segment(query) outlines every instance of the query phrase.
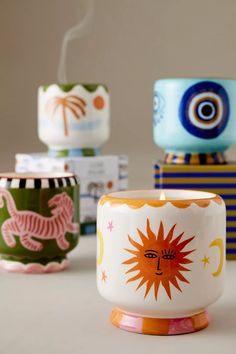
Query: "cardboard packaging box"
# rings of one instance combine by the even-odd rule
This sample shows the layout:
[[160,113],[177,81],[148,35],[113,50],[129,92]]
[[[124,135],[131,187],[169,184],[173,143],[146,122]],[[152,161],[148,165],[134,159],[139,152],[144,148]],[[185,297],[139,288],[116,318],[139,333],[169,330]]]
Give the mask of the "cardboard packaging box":
[[81,234],[92,234],[96,232],[96,214],[97,202],[101,195],[117,190],[126,190],[128,187],[128,158],[124,155],[119,156],[115,155],[103,155],[92,157],[51,157],[46,154],[34,153],[36,154],[17,154],[16,159],[15,172],[72,172],[78,175],[80,179],[80,212]]

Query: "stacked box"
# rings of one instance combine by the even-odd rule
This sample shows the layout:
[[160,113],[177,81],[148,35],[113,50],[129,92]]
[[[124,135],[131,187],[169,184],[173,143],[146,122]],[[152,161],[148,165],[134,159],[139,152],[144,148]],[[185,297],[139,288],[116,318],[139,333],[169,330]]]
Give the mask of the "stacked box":
[[154,187],[157,189],[161,188],[170,189],[191,189],[212,192],[221,195],[224,200],[226,205],[227,223],[227,240],[226,253],[227,259],[236,259],[236,163],[231,163],[223,165],[174,165],[164,164],[158,161],[154,162]]
[[125,190],[128,186],[128,159],[126,155],[116,156],[116,155],[85,157],[51,157],[46,154],[16,154],[16,164],[15,168],[16,172],[72,172],[79,176],[80,180],[80,212],[81,234],[93,234],[96,230],[96,212],[97,202],[101,195],[116,190]]

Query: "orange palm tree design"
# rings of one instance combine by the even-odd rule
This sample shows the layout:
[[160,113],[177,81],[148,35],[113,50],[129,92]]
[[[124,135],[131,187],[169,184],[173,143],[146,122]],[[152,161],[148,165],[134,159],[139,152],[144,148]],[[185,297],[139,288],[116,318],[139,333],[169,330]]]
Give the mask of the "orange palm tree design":
[[68,95],[70,96],[62,97],[58,97],[58,96],[50,98],[47,102],[45,107],[47,112],[49,113],[51,117],[53,117],[58,108],[61,107],[62,109],[63,120],[64,130],[64,135],[68,137],[68,118],[67,113],[68,109],[71,112],[75,119],[80,120],[81,116],[85,116],[86,112],[85,113],[86,102],[81,98],[77,96],[73,95]]

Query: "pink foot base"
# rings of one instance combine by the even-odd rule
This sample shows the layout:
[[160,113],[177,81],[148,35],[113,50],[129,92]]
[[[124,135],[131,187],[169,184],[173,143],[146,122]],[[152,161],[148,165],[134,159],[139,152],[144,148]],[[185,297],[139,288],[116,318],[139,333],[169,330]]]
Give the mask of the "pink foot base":
[[116,326],[124,330],[132,332],[144,334],[161,335],[170,335],[183,334],[190,333],[198,331],[207,327],[209,322],[207,313],[206,311],[193,315],[189,317],[165,319],[163,318],[153,318],[137,316],[126,312],[120,309],[114,308],[111,314],[111,322]]
[[3,260],[4,259],[0,260],[0,268],[10,272],[23,273],[30,273],[34,274],[45,273],[59,272],[64,270],[67,269],[70,263],[67,259],[63,259],[61,262],[57,262],[53,261],[48,263],[45,265],[38,263],[30,263],[26,264],[15,261]]

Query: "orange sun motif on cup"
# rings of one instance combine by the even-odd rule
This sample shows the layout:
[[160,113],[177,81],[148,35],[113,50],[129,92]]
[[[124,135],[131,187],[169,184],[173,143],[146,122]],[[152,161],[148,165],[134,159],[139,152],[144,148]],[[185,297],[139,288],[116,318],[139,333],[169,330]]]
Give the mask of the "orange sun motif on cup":
[[126,265],[134,265],[125,273],[135,272],[139,272],[127,280],[127,283],[140,280],[136,290],[145,285],[146,287],[144,298],[146,298],[151,288],[154,287],[154,294],[156,301],[158,296],[158,292],[160,284],[163,286],[169,298],[171,299],[171,293],[170,284],[171,284],[180,291],[182,291],[177,280],[187,283],[190,283],[180,272],[191,271],[183,265],[192,263],[192,261],[186,257],[195,250],[183,251],[185,247],[196,237],[194,236],[181,242],[184,232],[173,239],[175,226],[174,224],[165,238],[164,233],[164,227],[161,221],[157,235],[151,230],[149,218],[147,221],[146,229],[147,235],[144,235],[142,231],[138,229],[137,230],[142,243],[135,242],[129,235],[128,237],[130,244],[136,249],[124,249],[133,255],[132,257],[122,263]]
[[93,101],[94,107],[98,110],[102,110],[104,108],[105,104],[104,98],[101,96],[96,96]]

